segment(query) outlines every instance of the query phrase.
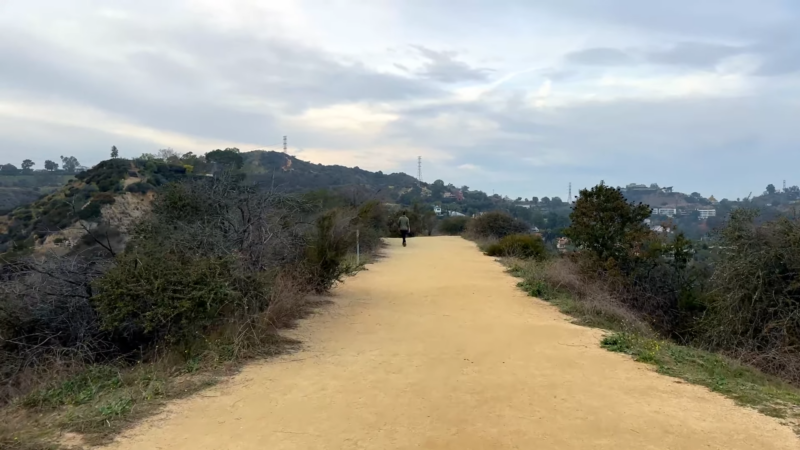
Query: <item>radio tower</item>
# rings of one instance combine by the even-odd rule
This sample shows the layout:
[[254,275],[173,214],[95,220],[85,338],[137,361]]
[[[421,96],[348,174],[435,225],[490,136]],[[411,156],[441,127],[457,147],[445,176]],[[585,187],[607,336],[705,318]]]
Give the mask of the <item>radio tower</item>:
[[418,156],[418,185],[421,186],[422,182],[422,160],[421,156]]
[[568,204],[572,204],[573,199],[572,201],[571,186],[571,182],[569,183],[568,198]]
[[286,153],[287,151],[287,136],[283,136],[283,152]]
[[786,180],[783,180],[783,192],[786,192]]

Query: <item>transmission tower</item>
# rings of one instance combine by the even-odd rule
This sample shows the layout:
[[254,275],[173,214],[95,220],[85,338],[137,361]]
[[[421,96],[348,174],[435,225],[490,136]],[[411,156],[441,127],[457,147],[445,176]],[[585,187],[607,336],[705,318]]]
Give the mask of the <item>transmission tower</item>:
[[568,198],[568,204],[571,204],[572,202],[571,186],[571,182],[569,183]]
[[283,152],[286,153],[287,151],[287,136],[283,136]]
[[421,186],[422,182],[422,160],[421,156],[418,156],[418,185]]
[[783,180],[783,192],[786,192],[786,180]]

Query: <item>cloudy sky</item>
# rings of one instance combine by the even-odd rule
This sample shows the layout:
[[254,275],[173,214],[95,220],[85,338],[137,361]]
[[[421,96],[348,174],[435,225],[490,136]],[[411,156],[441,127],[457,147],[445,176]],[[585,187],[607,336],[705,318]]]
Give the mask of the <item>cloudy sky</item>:
[[415,174],[417,155],[423,158],[423,177],[514,196],[566,196],[569,181],[575,189],[596,184],[659,183],[683,191],[736,199],[771,183],[800,184],[800,6],[796,0],[674,0],[667,2],[617,0],[0,0],[0,163],[32,158],[41,167],[44,160],[72,154],[88,166],[106,157],[112,144],[129,157],[167,147],[200,153],[234,145],[242,149],[278,149],[283,135],[288,135],[290,153],[309,161]]

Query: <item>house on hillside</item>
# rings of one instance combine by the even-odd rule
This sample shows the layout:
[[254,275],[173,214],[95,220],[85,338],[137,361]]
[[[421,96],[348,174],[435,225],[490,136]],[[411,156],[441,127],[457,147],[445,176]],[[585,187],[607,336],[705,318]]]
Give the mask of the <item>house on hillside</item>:
[[658,215],[670,217],[674,217],[677,213],[677,209],[674,207],[657,207],[652,209],[652,214],[654,215]]
[[716,210],[712,208],[703,208],[697,210],[699,214],[699,220],[705,220],[711,217],[715,217],[716,215]]
[[438,216],[441,216],[442,214],[442,210],[441,206],[437,205],[436,204],[433,208],[434,213]]
[[719,203],[716,198],[712,195],[711,195],[708,199],[711,204],[713,205],[717,205]]
[[561,252],[566,252],[567,248],[567,245],[569,245],[569,239],[565,237],[561,237],[557,239],[556,246],[558,251]]
[[449,211],[450,218],[451,217],[465,217],[465,214],[459,212],[453,211]]

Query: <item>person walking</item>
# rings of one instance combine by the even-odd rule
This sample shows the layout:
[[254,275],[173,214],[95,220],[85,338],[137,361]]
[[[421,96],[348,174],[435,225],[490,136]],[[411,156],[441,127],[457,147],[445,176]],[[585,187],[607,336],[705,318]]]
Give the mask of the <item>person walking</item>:
[[410,232],[410,223],[409,219],[406,214],[406,211],[403,211],[399,219],[399,227],[402,238],[402,244],[405,248],[406,244],[406,239]]

